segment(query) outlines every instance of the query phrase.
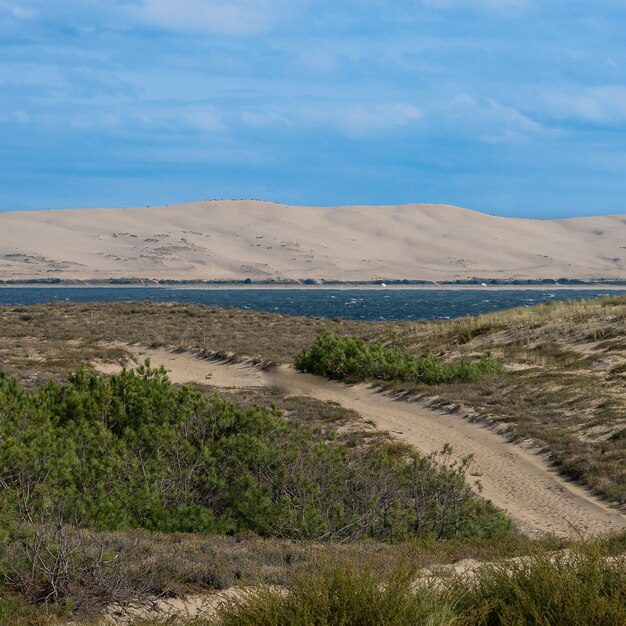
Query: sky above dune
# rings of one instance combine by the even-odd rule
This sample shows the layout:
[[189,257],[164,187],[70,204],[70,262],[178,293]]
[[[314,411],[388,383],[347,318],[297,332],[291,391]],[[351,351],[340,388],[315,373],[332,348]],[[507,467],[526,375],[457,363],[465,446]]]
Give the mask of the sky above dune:
[[437,202],[455,204],[498,215],[545,217],[626,213],[626,5],[622,0],[393,0],[234,0],[0,0],[0,211],[99,206],[141,206],[220,198],[246,198],[313,205]]

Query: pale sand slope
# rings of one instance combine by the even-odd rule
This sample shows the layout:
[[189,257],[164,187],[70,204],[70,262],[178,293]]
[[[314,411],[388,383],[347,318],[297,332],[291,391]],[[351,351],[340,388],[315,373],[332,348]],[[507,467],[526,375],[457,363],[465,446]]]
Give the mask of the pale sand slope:
[[547,221],[496,217],[446,205],[423,204],[377,207],[354,206],[325,208],[300,207],[252,201],[213,201],[165,207],[134,209],[99,209],[0,213],[0,279],[60,278],[65,279],[103,279],[129,277],[155,279],[233,280],[238,279],[329,279],[359,281],[387,279],[451,280],[478,277],[507,278],[539,278],[626,279],[626,216],[610,216]]
[[[380,430],[387,431],[425,453],[440,450],[445,443],[451,444],[457,457],[475,454],[471,472],[478,475],[483,487],[483,495],[508,513],[522,531],[531,534],[551,532],[561,536],[591,536],[626,527],[626,517],[588,494],[586,490],[565,480],[549,467],[544,458],[532,451],[511,443],[493,430],[450,414],[427,407],[417,402],[397,401],[362,384],[348,385],[297,372],[289,365],[265,371],[245,364],[227,364],[200,359],[189,353],[176,354],[162,350],[129,348],[139,362],[149,357],[153,366],[162,365],[168,369],[171,380],[176,383],[197,382],[228,388],[255,387],[272,387],[292,395],[310,396],[320,400],[336,402],[359,413],[364,420],[369,420]],[[110,373],[117,368],[105,365],[97,368]]]

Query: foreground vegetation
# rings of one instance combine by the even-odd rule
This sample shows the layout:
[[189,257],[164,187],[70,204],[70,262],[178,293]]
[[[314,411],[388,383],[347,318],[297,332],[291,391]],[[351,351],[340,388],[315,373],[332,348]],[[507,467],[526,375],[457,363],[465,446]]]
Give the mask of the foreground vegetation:
[[379,343],[368,344],[358,337],[339,336],[324,331],[315,341],[310,349],[305,348],[295,357],[295,365],[298,370],[323,376],[327,378],[352,382],[365,380],[421,383],[432,385],[457,381],[480,381],[486,374],[502,372],[502,366],[488,354],[483,355],[476,363],[465,358],[453,363],[446,363],[429,351],[416,358],[400,347],[386,348]]
[[332,431],[316,430],[285,418],[275,405],[257,405],[244,408],[224,398],[172,385],[163,369],[151,369],[148,363],[134,370],[126,370],[107,379],[83,369],[69,375],[66,383],[51,381],[31,392],[14,379],[0,374],[0,517],[4,531],[0,561],[0,584],[46,604],[88,606],[133,593],[119,569],[120,541],[108,540],[93,531],[127,531],[138,528],[154,531],[231,535],[248,531],[264,537],[354,542],[359,539],[394,542],[420,537],[447,539],[506,536],[511,530],[509,521],[489,503],[478,498],[465,480],[470,461],[451,462],[448,448],[438,455],[422,456],[382,437],[344,442]]
[[502,515],[477,499],[464,479],[470,460],[459,464],[448,460],[446,454],[425,457],[394,444],[378,442],[349,448],[345,443],[315,437],[313,432],[285,420],[276,407],[258,406],[244,410],[214,394],[210,399],[188,387],[174,388],[163,369],[155,370],[146,365],[106,379],[84,369],[70,375],[64,386],[52,381],[35,392],[24,391],[14,379],[0,376],[0,475],[3,481],[2,502],[7,509],[27,510],[33,515],[55,505],[59,521],[106,530],[121,530],[140,527],[157,531],[229,533],[252,531],[264,536],[353,540],[364,536],[391,541],[420,534],[447,538],[496,533],[509,526]]
[[461,319],[429,322],[363,322],[292,317],[260,312],[177,304],[138,303],[90,304],[55,303],[31,307],[0,307],[0,355],[5,371],[17,376],[24,384],[35,386],[52,375],[60,379],[83,360],[124,360],[124,349],[119,342],[142,343],[217,354],[248,356],[261,363],[288,362],[325,331],[381,344],[385,349],[398,346],[418,359],[428,349],[445,363],[456,363],[465,357],[476,361],[488,351],[503,366],[503,373],[467,384],[462,381],[444,382],[434,386],[418,382],[378,382],[472,416],[472,419],[494,420],[506,424],[513,438],[529,439],[546,451],[562,473],[586,485],[624,509],[626,500],[626,297],[612,297],[586,301],[549,303]]
[[[609,298],[602,301],[543,305],[460,320],[423,323],[366,323],[300,318],[188,305],[140,303],[51,305],[0,309],[0,396],[0,624],[52,626],[96,614],[106,604],[195,592],[259,584],[260,592],[241,596],[220,614],[192,621],[158,616],[135,624],[400,624],[624,624],[626,535],[584,544],[550,538],[535,542],[515,535],[501,514],[474,496],[466,482],[469,461],[454,465],[444,453],[426,458],[371,431],[340,407],[260,389],[215,395],[209,390],[172,387],[164,372],[147,366],[106,379],[76,367],[83,361],[123,362],[128,358],[123,342],[160,345],[220,356],[247,355],[264,364],[292,361],[300,351],[305,369],[321,363],[332,368],[316,372],[348,380],[368,379],[486,418],[507,422],[513,436],[536,439],[565,471],[621,504],[626,503],[626,298]],[[461,582],[449,574],[434,581],[418,569],[465,558],[499,561]],[[530,560],[501,560],[530,555]]]
[[[373,562],[363,563],[343,558],[317,562],[317,567],[292,578],[286,586],[247,586],[196,618],[155,613],[149,610],[129,622],[134,626],[276,626],[341,626],[345,625],[366,626],[418,624],[434,624],[444,626],[620,626],[626,621],[626,561],[623,556],[612,556],[607,543],[598,540],[552,553],[536,550],[527,557],[482,565],[463,574],[444,568],[437,572],[420,570],[413,561],[405,559],[393,568],[380,571]],[[30,606],[16,595],[0,594],[0,621],[18,626],[56,626],[67,622],[67,607],[54,607],[47,610]],[[103,619],[81,623],[104,626]]]
[[593,624],[614,625],[623,624],[626,619],[626,565],[623,560],[608,561],[597,548],[589,547],[570,553],[553,556],[535,555],[526,560],[481,568],[473,577],[441,581],[437,585],[416,579],[418,572],[409,566],[397,570],[382,583],[372,571],[358,569],[351,565],[323,569],[316,575],[300,579],[288,594],[270,590],[256,593],[227,605],[215,623],[225,626],[270,626],[278,623],[287,626],[314,626],[324,624],[380,625],[403,626],[407,624],[472,625],[504,625],[587,626]]

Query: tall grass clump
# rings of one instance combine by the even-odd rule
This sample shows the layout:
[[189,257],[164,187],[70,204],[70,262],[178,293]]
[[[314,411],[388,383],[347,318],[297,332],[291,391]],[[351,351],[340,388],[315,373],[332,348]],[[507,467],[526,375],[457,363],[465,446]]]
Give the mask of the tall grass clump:
[[315,574],[300,578],[288,592],[269,589],[254,591],[224,607],[217,621],[218,626],[381,626],[405,626],[409,624],[426,624],[434,626],[450,626],[455,623],[454,614],[448,602],[429,589],[414,590],[412,586],[416,573],[410,568],[401,568],[386,580],[380,581],[369,568],[359,569],[353,564],[342,564],[334,567],[323,567]]
[[36,607],[31,605],[22,597],[16,595],[3,593],[0,589],[0,624],[4,625],[19,626],[59,626],[59,623],[54,615],[44,613]]
[[357,381],[370,380],[422,383],[432,385],[457,381],[479,381],[487,374],[501,372],[501,365],[489,354],[484,354],[477,363],[466,358],[454,363],[445,363],[437,356],[431,352],[426,352],[417,358],[399,347],[387,348],[379,343],[366,344],[362,339],[336,335],[324,331],[315,341],[310,349],[304,349],[295,357],[295,365],[298,370],[323,376],[332,379]]
[[467,626],[623,626],[626,622],[626,561],[624,556],[608,557],[597,544],[587,544],[568,551],[553,553],[540,552],[533,556],[482,567],[478,571],[473,581],[460,580],[454,591],[460,616],[460,624]]
[[320,626],[421,624],[467,626],[623,626],[626,622],[626,561],[623,557],[608,557],[600,542],[578,545],[570,550],[552,553],[544,551],[534,555],[482,566],[476,572],[460,576],[450,582],[442,579],[435,583],[420,579],[416,570],[405,565],[383,580],[366,567],[359,570],[352,563],[324,567],[317,573],[300,578],[289,590],[255,590],[223,607],[216,623],[220,626],[251,625]]

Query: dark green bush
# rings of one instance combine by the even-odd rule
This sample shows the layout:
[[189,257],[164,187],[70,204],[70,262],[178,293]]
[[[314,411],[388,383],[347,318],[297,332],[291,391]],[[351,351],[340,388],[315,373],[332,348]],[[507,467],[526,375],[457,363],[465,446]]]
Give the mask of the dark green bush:
[[67,385],[50,382],[34,393],[22,389],[13,379],[0,377],[0,478],[4,488],[0,493],[3,519],[25,520],[35,513],[53,522],[106,530],[124,530],[138,527],[167,532],[234,533],[249,530],[264,536],[349,540],[367,536],[393,542],[411,536],[459,537],[499,533],[508,529],[508,521],[488,503],[478,499],[464,480],[469,463],[452,463],[448,449],[441,455],[406,455],[387,443],[351,446],[327,439],[284,419],[276,407],[258,406],[244,410],[218,396],[208,398],[186,386],[174,388],[163,369],[155,370],[146,365],[106,379],[83,369],[70,376]]
[[375,379],[389,381],[423,383],[431,385],[456,381],[479,381],[485,374],[501,372],[502,368],[499,363],[489,354],[484,355],[479,361],[473,362],[468,359],[463,359],[455,363],[446,363],[431,352],[425,352],[421,357],[415,357],[400,348],[386,348],[379,343],[367,344],[359,338],[334,335],[326,331],[318,337],[310,349],[304,349],[296,356],[295,363],[297,369],[333,379],[342,379],[356,381]]

